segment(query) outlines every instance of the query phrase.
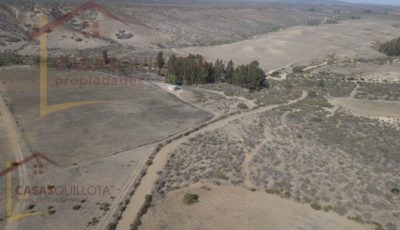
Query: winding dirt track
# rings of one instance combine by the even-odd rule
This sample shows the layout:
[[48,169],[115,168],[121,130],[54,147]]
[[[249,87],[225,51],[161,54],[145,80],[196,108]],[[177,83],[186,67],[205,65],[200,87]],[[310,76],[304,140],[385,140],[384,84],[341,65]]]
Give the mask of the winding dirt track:
[[140,209],[144,203],[146,195],[151,194],[154,188],[158,176],[157,172],[163,170],[168,160],[170,154],[176,149],[183,143],[189,140],[189,138],[193,137],[200,133],[214,130],[223,127],[227,125],[232,121],[250,115],[271,110],[279,107],[293,104],[298,102],[304,99],[308,94],[303,90],[302,96],[296,99],[283,104],[273,105],[249,111],[244,113],[233,115],[225,119],[215,121],[207,126],[196,131],[187,136],[185,136],[170,143],[160,150],[154,159],[153,164],[148,168],[147,173],[142,179],[140,184],[137,188],[128,205],[122,217],[117,226],[117,230],[126,230],[130,229],[130,224],[133,223]]

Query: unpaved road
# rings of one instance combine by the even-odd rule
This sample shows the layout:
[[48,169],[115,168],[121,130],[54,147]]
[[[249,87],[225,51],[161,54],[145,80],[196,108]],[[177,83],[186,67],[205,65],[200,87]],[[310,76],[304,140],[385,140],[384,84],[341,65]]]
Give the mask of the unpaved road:
[[132,187],[133,187],[135,181],[142,169],[146,161],[146,158],[143,158],[130,176],[125,184],[121,189],[117,198],[113,200],[113,202],[111,205],[110,209],[107,213],[101,220],[97,227],[99,229],[106,229],[107,225],[110,223],[114,213],[116,213],[118,208],[119,208],[119,203],[124,201],[125,196],[130,192]]
[[297,99],[288,102],[283,104],[273,105],[261,108],[247,112],[235,115],[222,120],[218,120],[215,122],[199,130],[172,142],[160,150],[154,159],[152,165],[148,168],[147,173],[142,179],[140,184],[137,188],[128,205],[122,217],[117,226],[117,230],[125,230],[130,229],[130,226],[134,221],[140,209],[144,203],[146,195],[151,194],[155,185],[155,181],[157,180],[158,176],[157,172],[163,170],[171,153],[190,138],[195,136],[200,133],[214,130],[223,127],[227,125],[232,121],[249,115],[267,111],[277,108],[281,106],[290,105],[298,102],[304,99],[308,94],[303,90],[302,96]]
[[270,127],[264,127],[264,131],[263,136],[264,136],[264,140],[253,149],[252,150],[250,153],[246,154],[246,156],[244,162],[244,170],[246,177],[245,176],[244,186],[248,188],[252,188],[253,184],[251,178],[251,166],[253,158],[257,155],[257,154],[264,146],[266,144],[270,141],[272,140],[272,134],[270,129],[268,128]]

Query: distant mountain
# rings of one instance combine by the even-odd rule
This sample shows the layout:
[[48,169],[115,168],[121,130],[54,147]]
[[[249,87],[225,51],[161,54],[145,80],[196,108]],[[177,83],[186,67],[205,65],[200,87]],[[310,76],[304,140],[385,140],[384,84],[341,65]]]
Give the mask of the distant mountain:
[[[342,1],[334,0],[118,0],[120,1],[131,2],[162,3],[196,3],[200,4],[203,3],[215,3],[213,4],[220,3],[230,4],[237,3],[286,3],[307,4],[343,4],[343,2]],[[102,1],[106,1],[108,0],[104,0]]]
[[[330,5],[335,4],[343,4],[344,2],[336,0],[92,0],[92,1],[101,3],[103,2],[108,3],[112,3],[116,2],[121,3],[144,3],[175,4],[236,4],[243,4],[248,3],[252,4],[257,3],[284,3],[307,4],[326,4]],[[27,2],[42,3],[48,2],[71,3],[81,3],[89,1],[87,0],[1,0],[5,3],[18,2]]]
[[343,2],[342,1],[332,0],[253,0],[253,2],[260,2],[277,3],[289,3],[306,4],[343,4]]
[[346,0],[344,1],[355,3],[372,4],[389,5],[393,5],[400,6],[400,1],[398,0]]

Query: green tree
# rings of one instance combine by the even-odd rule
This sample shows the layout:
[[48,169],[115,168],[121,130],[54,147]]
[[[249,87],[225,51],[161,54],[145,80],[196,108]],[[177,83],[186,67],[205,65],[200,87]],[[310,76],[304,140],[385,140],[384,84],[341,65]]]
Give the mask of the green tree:
[[177,72],[177,64],[178,60],[175,54],[171,54],[168,60],[167,64],[167,68],[169,73],[176,74]]
[[231,61],[226,65],[219,59],[214,63],[209,63],[200,55],[194,55],[190,54],[189,56],[177,58],[173,53],[168,60],[167,67],[168,72],[165,81],[172,84],[183,84],[187,85],[198,84],[203,84],[226,81],[231,84],[233,84],[252,90],[258,90],[265,87],[268,87],[268,83],[266,79],[266,73],[259,67],[259,63],[256,61],[251,62],[250,64],[237,66],[235,69],[233,62]]
[[102,52],[104,64],[109,64],[110,62],[109,57],[108,59],[108,54],[107,50],[103,50],[103,54]]
[[162,69],[164,67],[165,61],[164,63],[163,53],[164,52],[160,51],[157,56],[157,65],[158,69]]
[[399,38],[386,42],[380,45],[379,50],[381,52],[386,54],[390,56],[400,56],[400,36]]
[[213,70],[212,77],[215,83],[216,82],[221,82],[224,78],[225,80],[225,65],[224,65],[222,60],[217,59],[214,65]]
[[231,61],[230,60],[226,66],[225,71],[225,80],[226,82],[231,83],[233,79],[234,70],[235,70],[234,64],[232,60]]
[[259,64],[257,61],[253,61],[253,62],[247,65],[241,65],[235,68],[235,70],[233,76],[232,84],[233,84],[252,90],[259,90],[268,86],[268,85],[265,72],[260,68],[259,69]]

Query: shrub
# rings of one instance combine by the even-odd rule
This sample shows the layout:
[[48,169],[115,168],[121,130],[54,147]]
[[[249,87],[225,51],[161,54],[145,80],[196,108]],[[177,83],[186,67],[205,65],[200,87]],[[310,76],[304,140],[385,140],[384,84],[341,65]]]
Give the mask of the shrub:
[[314,91],[309,91],[308,94],[309,97],[313,98],[317,97],[317,93]]
[[333,211],[339,214],[339,215],[343,215],[342,216],[346,214],[347,212],[347,210],[345,206],[341,205],[336,205],[333,207]]
[[131,224],[131,228],[129,229],[133,230],[137,230],[140,225],[142,224],[141,220],[137,219],[135,219],[135,221]]
[[56,212],[56,210],[50,209],[52,210],[48,210],[48,214],[50,215],[54,215]]
[[323,210],[326,212],[328,212],[333,209],[333,207],[329,205],[324,207],[323,206]]
[[383,225],[378,222],[374,221],[375,222],[366,222],[366,223],[375,225],[375,230],[384,230],[383,226],[381,226]]
[[357,215],[358,216],[348,216],[347,218],[350,220],[352,220],[356,222],[363,223],[364,223],[364,222],[361,217]]
[[191,205],[198,202],[199,196],[195,194],[187,193],[186,193],[183,198],[183,202],[188,205]]
[[107,230],[115,230],[117,225],[117,223],[115,222],[111,222],[113,223],[109,223],[107,227]]
[[110,204],[108,203],[102,203],[100,206],[100,210],[107,211],[109,211],[110,207]]
[[281,191],[274,189],[266,189],[265,192],[269,194],[281,194]]
[[239,103],[238,106],[238,108],[243,109],[248,109],[248,106],[244,103]]
[[322,118],[318,117],[314,117],[313,120],[315,122],[322,122]]
[[394,194],[399,195],[400,193],[400,189],[398,188],[395,188],[391,189],[391,192]]
[[223,180],[227,180],[229,179],[223,172],[219,171],[218,171],[214,173],[213,172],[212,177]]
[[152,195],[146,195],[144,204],[143,205],[139,211],[134,222],[131,224],[130,229],[133,230],[137,230],[140,225],[142,224],[141,220],[140,220],[143,215],[147,213],[149,207],[150,207],[152,200]]
[[311,207],[316,210],[321,210],[322,209],[321,205],[320,205],[316,203],[311,203],[313,204],[310,204]]

